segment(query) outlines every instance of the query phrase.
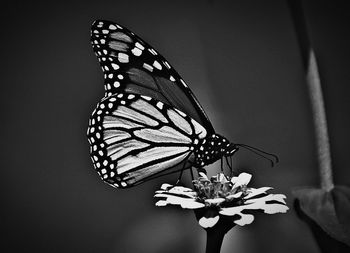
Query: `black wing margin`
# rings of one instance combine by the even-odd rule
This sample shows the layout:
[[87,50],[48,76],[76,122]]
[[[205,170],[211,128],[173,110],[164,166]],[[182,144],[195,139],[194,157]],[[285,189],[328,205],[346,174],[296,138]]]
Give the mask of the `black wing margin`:
[[95,53],[99,61],[103,71],[105,81],[104,86],[106,91],[105,96],[108,97],[114,94],[123,92],[134,93],[151,97],[176,108],[185,113],[206,128],[208,133],[214,133],[214,130],[205,112],[192,92],[181,77],[162,55],[161,55],[147,43],[126,28],[109,21],[97,20],[92,24],[91,31],[91,42]]

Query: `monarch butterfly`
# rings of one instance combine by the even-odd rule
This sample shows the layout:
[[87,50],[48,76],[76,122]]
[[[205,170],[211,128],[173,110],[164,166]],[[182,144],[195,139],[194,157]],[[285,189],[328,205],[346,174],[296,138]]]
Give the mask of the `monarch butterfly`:
[[104,81],[105,95],[97,105],[90,118],[87,133],[90,146],[90,154],[95,168],[103,180],[112,186],[124,188],[136,185],[152,178],[157,174],[176,167],[184,168],[188,165],[200,168],[223,158],[232,156],[242,144],[236,144],[232,143],[222,136],[216,133],[205,112],[188,86],[166,59],[147,43],[126,28],[109,21],[97,20],[91,26],[91,40],[92,46],[104,73]]

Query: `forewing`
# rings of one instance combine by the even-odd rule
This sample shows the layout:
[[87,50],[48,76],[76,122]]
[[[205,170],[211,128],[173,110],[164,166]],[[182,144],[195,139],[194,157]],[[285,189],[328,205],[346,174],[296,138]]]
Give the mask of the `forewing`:
[[157,174],[169,169],[176,167],[183,168],[186,163],[193,161],[192,151],[198,140],[206,137],[207,133],[204,127],[183,112],[160,101],[147,96],[137,94],[125,93],[120,93],[112,95],[101,100],[94,111],[89,121],[88,137],[91,147],[90,153],[95,168],[103,180],[112,186],[125,188],[135,185],[148,179]]
[[183,80],[166,59],[162,56],[154,49],[135,34],[124,27],[109,21],[97,20],[92,24],[91,33],[91,40],[94,51],[98,59],[104,73],[105,85],[105,96],[111,96],[119,92],[126,92],[149,96],[184,112],[203,126],[210,132],[214,133],[213,128],[206,114],[190,89]]

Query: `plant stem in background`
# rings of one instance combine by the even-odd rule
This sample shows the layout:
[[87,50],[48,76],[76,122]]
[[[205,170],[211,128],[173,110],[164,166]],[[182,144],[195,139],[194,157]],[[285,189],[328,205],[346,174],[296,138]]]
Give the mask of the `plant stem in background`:
[[301,50],[304,68],[306,73],[306,82],[308,87],[312,109],[316,143],[321,187],[323,190],[330,191],[334,186],[333,181],[331,159],[327,125],[325,109],[320,78],[318,70],[316,58],[307,31],[307,26],[304,15],[301,2],[300,0],[288,0],[289,7],[290,7],[299,45]]
[[306,75],[307,86],[308,86],[313,114],[316,141],[318,157],[321,188],[329,192],[334,186],[333,181],[331,159],[326,116],[324,102],[323,98],[321,84],[317,64],[316,58],[313,50],[310,48],[309,59],[309,63]]

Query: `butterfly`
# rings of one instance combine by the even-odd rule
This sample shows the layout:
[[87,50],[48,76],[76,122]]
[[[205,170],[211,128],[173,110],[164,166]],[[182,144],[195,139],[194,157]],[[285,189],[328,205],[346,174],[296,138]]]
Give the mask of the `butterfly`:
[[192,167],[201,168],[225,157],[231,157],[238,149],[240,145],[232,143],[222,136],[216,133],[204,110],[186,83],[166,59],[147,43],[128,29],[118,24],[109,21],[97,20],[91,26],[91,40],[92,46],[104,73],[104,84],[105,94],[90,117],[87,134],[90,145],[90,155],[95,168],[104,181],[114,187],[127,188],[152,179],[155,175],[174,168],[184,168]]

